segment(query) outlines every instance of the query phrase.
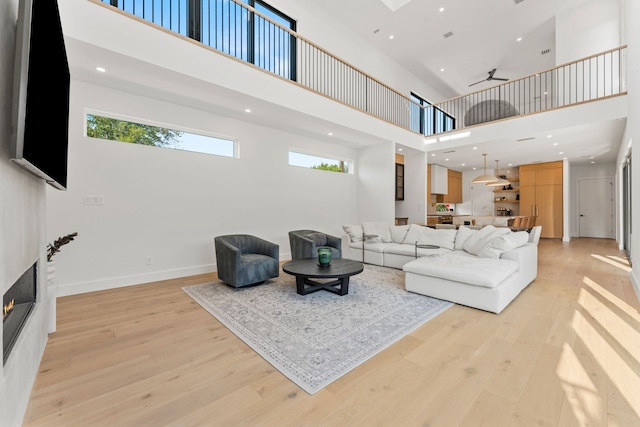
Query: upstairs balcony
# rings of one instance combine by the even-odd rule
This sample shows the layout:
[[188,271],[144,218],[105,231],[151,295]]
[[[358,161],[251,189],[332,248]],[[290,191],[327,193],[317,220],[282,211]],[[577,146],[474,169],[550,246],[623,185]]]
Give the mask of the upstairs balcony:
[[194,40],[227,57],[241,61],[273,76],[418,135],[423,135],[427,142],[431,136],[484,124],[582,104],[626,94],[625,63],[626,45],[479,91],[434,104],[422,103],[397,91],[363,71],[325,50],[297,33],[294,21],[260,2],[219,0],[95,0],[111,6],[121,13],[180,36]]

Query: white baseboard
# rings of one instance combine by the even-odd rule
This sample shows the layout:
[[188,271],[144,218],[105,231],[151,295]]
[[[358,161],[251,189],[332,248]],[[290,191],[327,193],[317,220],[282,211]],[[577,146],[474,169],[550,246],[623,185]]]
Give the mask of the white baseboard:
[[57,296],[60,297],[84,293],[117,288],[152,282],[215,272],[216,268],[215,264],[204,265],[172,270],[161,271],[144,274],[111,278],[87,282],[83,282],[63,285],[62,283],[58,288]]
[[[97,291],[118,288],[152,282],[215,272],[217,271],[216,264],[189,267],[180,269],[169,270],[129,276],[110,278],[93,281],[76,283],[63,285],[59,285],[57,291],[57,297],[60,297]],[[286,261],[291,259],[291,253],[280,254],[280,261]]]

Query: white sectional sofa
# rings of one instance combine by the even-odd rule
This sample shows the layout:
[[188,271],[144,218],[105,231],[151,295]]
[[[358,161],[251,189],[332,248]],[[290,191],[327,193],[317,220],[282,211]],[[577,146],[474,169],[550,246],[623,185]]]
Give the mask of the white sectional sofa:
[[[342,236],[342,257],[362,261],[364,244],[364,262],[403,270],[405,274],[405,287],[409,291],[496,313],[500,313],[537,275],[537,242],[535,238],[541,230],[536,230],[530,235],[526,232],[513,232],[507,228],[497,228],[490,225],[480,230],[472,230],[463,226],[456,230],[438,230],[413,224],[405,226],[391,226],[378,222],[366,222],[361,225],[343,225],[346,234]],[[437,249],[418,248],[416,257],[416,241],[421,245],[436,245]],[[376,237],[367,237],[363,242],[363,235]]]

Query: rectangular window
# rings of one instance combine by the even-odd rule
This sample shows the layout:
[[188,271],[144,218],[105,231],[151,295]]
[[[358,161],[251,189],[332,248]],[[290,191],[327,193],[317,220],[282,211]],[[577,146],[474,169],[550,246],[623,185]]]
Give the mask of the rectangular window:
[[293,151],[289,151],[289,165],[313,169],[344,173],[352,173],[351,162],[348,160],[320,156],[313,154],[299,152]]
[[455,129],[455,119],[438,108],[433,106],[427,101],[418,95],[412,92],[409,97],[415,103],[411,103],[410,118],[411,122],[411,130],[418,132],[424,135],[430,135],[450,131]]
[[202,135],[178,130],[92,114],[86,114],[86,133],[87,137],[144,145],[210,154],[231,157],[236,157],[236,141],[227,139]]

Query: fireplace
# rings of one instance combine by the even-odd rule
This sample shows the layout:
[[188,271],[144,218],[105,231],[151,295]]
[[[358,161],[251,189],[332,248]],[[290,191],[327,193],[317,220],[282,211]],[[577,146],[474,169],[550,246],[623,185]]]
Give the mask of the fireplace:
[[16,283],[11,286],[3,296],[3,365],[7,360],[9,355],[22,329],[36,302],[37,277],[37,261],[20,277]]

